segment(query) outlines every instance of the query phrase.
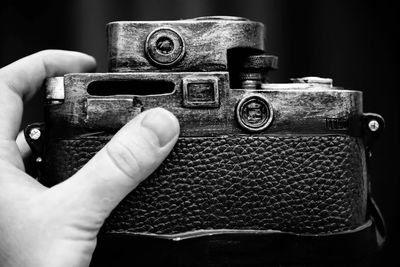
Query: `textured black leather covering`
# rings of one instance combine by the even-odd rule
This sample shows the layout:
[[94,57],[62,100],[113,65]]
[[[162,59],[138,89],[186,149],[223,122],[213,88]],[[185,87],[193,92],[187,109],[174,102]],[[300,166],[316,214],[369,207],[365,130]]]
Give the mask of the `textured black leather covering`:
[[[109,233],[140,233],[173,234],[202,229],[246,229],[263,230],[270,229],[296,233],[310,233],[314,234],[338,232],[356,228],[366,221],[367,186],[363,145],[359,139],[344,135],[294,136],[244,136],[190,137],[180,138],[174,149],[165,162],[147,179],[123,201],[111,215],[102,230]],[[49,185],[57,183],[71,176],[97,152],[111,138],[106,136],[63,140],[50,139],[45,147],[44,174],[43,181]]]

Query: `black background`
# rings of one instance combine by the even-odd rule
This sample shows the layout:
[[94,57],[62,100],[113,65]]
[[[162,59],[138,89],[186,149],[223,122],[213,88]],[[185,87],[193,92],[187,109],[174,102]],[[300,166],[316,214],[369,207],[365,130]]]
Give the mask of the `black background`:
[[[280,70],[271,75],[272,82],[287,82],[292,77],[315,76],[332,77],[335,85],[364,91],[364,111],[380,113],[386,120],[386,129],[382,138],[376,144],[372,166],[372,182],[373,194],[384,215],[388,227],[389,237],[385,248],[370,266],[397,266],[400,262],[396,254],[400,252],[396,246],[400,236],[398,228],[400,224],[398,212],[400,211],[399,187],[398,134],[399,110],[397,93],[398,55],[398,46],[395,40],[399,35],[397,16],[399,12],[395,1],[336,1],[230,0],[213,0],[193,1],[189,0],[101,1],[95,0],[45,1],[2,1],[0,7],[0,66],[6,65],[22,57],[44,49],[54,48],[82,51],[94,56],[98,63],[98,71],[106,72],[106,55],[105,24],[110,21],[123,20],[161,20],[187,18],[210,15],[230,15],[246,17],[250,19],[263,22],[267,29],[267,52],[279,56]],[[27,106],[23,124],[42,120],[42,96],[36,96]]]

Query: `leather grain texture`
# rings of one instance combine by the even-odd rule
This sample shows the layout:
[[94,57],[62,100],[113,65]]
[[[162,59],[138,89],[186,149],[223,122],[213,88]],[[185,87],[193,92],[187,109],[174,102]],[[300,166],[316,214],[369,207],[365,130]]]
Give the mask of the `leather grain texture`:
[[[363,145],[359,139],[345,135],[295,136],[232,136],[179,138],[177,145],[164,163],[120,204],[110,216],[103,227],[103,231],[109,233],[138,233],[173,234],[203,229],[228,229],[279,230],[287,232],[316,234],[337,232],[356,228],[366,221],[367,186]],[[43,182],[50,185],[63,181],[73,174],[110,140],[109,136],[63,140],[51,139],[46,145],[44,165]]]

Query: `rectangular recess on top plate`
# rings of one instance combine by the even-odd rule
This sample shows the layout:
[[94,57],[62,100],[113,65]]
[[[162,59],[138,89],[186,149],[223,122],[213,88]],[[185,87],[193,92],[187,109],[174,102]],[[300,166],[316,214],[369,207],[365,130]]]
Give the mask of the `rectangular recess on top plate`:
[[218,77],[213,77],[208,76],[204,77],[187,77],[183,78],[182,82],[183,98],[183,106],[190,108],[218,108],[220,104],[219,100]]

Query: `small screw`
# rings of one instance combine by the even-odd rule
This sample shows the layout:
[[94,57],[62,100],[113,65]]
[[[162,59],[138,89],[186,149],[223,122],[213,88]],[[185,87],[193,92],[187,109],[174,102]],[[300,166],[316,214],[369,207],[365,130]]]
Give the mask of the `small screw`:
[[376,120],[373,120],[369,121],[368,125],[369,129],[373,132],[377,131],[379,128],[380,127],[378,122]]
[[29,133],[29,137],[33,140],[38,140],[40,138],[41,134],[41,132],[39,128],[35,128],[31,129]]
[[170,38],[166,37],[162,37],[158,40],[157,41],[156,46],[159,51],[163,54],[167,54],[172,53],[170,52],[174,49],[174,45],[173,42]]

